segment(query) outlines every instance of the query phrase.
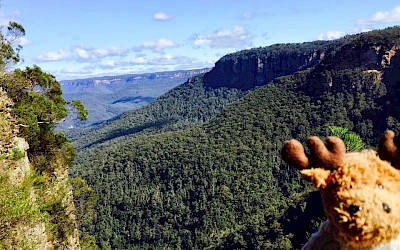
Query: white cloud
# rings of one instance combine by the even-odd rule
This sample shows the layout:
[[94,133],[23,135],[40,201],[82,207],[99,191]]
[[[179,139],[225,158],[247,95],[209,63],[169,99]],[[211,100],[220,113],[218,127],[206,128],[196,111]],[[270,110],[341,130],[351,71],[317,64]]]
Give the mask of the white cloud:
[[318,40],[332,40],[340,38],[346,35],[346,32],[340,31],[329,31],[323,34],[319,34],[317,37]]
[[125,65],[177,65],[189,63],[190,63],[196,60],[195,59],[188,57],[179,55],[177,56],[172,55],[168,54],[162,54],[164,55],[148,58],[144,56],[137,56],[132,58],[127,61],[113,62],[114,63],[108,62],[105,64],[114,65],[120,65],[118,66]]
[[41,54],[36,56],[36,60],[44,62],[47,61],[53,61],[74,60],[84,62],[93,62],[100,61],[104,58],[109,57],[122,57],[126,55],[129,51],[129,49],[119,47],[101,48],[95,48],[81,45],[77,45],[68,50],[64,50],[62,49],[56,52],[50,52]]
[[105,60],[107,61],[103,61],[99,62],[99,65],[105,67],[115,67],[119,65],[119,61],[111,60]]
[[6,36],[5,39],[6,40],[12,44],[17,44],[23,46],[29,45],[31,42],[25,37],[18,37],[10,36]]
[[356,34],[358,33],[371,31],[372,29],[367,28],[363,28],[357,27],[358,28],[354,28],[353,31],[348,33],[349,34]]
[[154,51],[155,52],[160,52],[169,47],[177,47],[178,45],[170,39],[166,38],[160,38],[159,40],[153,41],[144,42],[141,47],[141,48],[145,49],[149,49]]
[[126,55],[129,51],[128,49],[119,47],[101,48],[95,48],[83,46],[79,45],[81,46],[77,46],[73,49],[74,55],[79,59],[77,60],[88,61],[99,61],[103,58],[108,57],[118,56],[122,56]]
[[378,12],[371,16],[367,18],[364,18],[357,20],[357,24],[372,24],[385,23],[389,23],[400,22],[400,5],[399,5],[388,11],[382,12]]
[[179,65],[175,67],[174,66],[174,70],[182,69],[186,70],[193,69],[207,68],[211,68],[215,66],[215,61],[213,60],[207,60],[205,61],[195,61],[185,64]]
[[46,70],[46,71],[51,73],[51,74],[56,76],[57,80],[74,79],[82,77],[89,77],[93,75],[94,71],[91,69],[82,68],[78,68],[68,67],[69,68],[65,68],[58,70]]
[[[96,63],[84,67],[85,70],[90,70],[95,71],[102,70],[106,71],[125,68],[134,68],[135,70],[139,67],[143,67],[147,68],[151,67],[159,69],[159,72],[164,67],[182,67],[194,65],[200,65],[204,63],[198,61],[193,58],[188,57],[179,55],[164,54],[164,55],[152,57],[148,57],[139,55],[128,59],[122,60],[111,60],[113,59],[106,60]],[[73,73],[65,71],[59,73]]]
[[348,31],[329,31],[323,34],[319,34],[317,37],[318,40],[332,40],[340,38],[346,35],[351,35],[363,32],[367,32],[372,30],[371,29],[361,28],[357,27],[352,30]]
[[110,70],[118,68],[143,66],[146,67],[154,67],[158,68],[166,66],[167,67],[171,66],[180,67],[183,65],[191,65],[194,63],[200,63],[193,58],[188,57],[184,56],[178,55],[163,54],[163,55],[152,57],[148,57],[140,55],[135,55],[137,56],[124,60],[103,60],[100,62],[89,65],[91,66],[86,66],[86,69],[96,70],[97,69],[106,70],[106,69]]
[[242,26],[237,26],[232,29],[219,30],[212,32],[214,33],[199,35],[194,35],[191,39],[193,45],[197,47],[206,46],[217,49],[226,48],[241,48],[252,44],[249,39],[248,31]]
[[173,65],[186,64],[191,62],[195,60],[194,59],[184,56],[174,56],[167,54],[161,56],[152,58],[153,59],[148,60],[147,64],[152,65]]
[[159,13],[155,13],[153,16],[153,20],[154,19],[158,21],[167,21],[172,19],[174,17],[171,15],[167,14],[163,12],[157,12]]
[[130,60],[129,63],[136,64],[145,64],[147,63],[147,59],[143,56],[139,56],[141,57],[136,57]]
[[157,67],[168,66],[180,67],[184,66],[199,65],[207,64],[208,65],[214,62],[212,60],[204,62],[193,58],[181,55],[177,55],[163,54],[163,55],[152,57],[141,56],[137,56],[124,60],[104,60],[98,63],[94,64],[89,67],[92,69],[112,69],[118,67],[122,67],[137,66],[139,65],[148,67],[151,66]]
[[72,55],[71,54],[70,52],[64,50],[60,50],[56,52],[50,52],[41,54],[36,57],[36,60],[44,62],[53,61],[60,61],[70,59]]

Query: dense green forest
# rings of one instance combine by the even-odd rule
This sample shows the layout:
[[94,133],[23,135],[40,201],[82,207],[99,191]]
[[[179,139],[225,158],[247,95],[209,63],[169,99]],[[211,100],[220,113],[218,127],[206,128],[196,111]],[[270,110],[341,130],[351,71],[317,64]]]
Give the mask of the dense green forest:
[[[324,218],[319,194],[307,183],[302,180],[297,172],[283,164],[279,156],[279,151],[286,140],[294,138],[304,141],[309,135],[329,136],[331,126],[345,127],[359,134],[366,144],[372,146],[376,144],[378,136],[388,128],[400,133],[399,113],[400,101],[395,94],[399,89],[400,62],[398,53],[390,53],[400,45],[400,26],[346,37],[344,46],[339,46],[317,65],[290,75],[277,78],[265,86],[250,91],[243,97],[225,107],[222,112],[212,117],[216,112],[208,111],[211,118],[205,123],[183,130],[158,133],[143,133],[128,137],[105,133],[107,124],[101,128],[104,134],[77,145],[86,145],[98,141],[79,152],[75,167],[70,172],[72,176],[80,176],[90,184],[97,194],[96,214],[81,224],[81,232],[95,234],[98,246],[107,249],[299,249]],[[194,114],[195,107],[189,98],[184,104],[171,102],[169,111],[176,106],[179,111]],[[173,92],[177,97],[183,96],[190,83],[186,83],[158,100],[159,104]],[[202,96],[199,100],[210,104],[210,96]],[[371,50],[376,52],[376,56],[368,56]],[[197,107],[207,112],[206,105]],[[212,103],[220,101],[213,95]],[[138,126],[146,126],[138,121]],[[154,116],[159,114],[153,109]]]

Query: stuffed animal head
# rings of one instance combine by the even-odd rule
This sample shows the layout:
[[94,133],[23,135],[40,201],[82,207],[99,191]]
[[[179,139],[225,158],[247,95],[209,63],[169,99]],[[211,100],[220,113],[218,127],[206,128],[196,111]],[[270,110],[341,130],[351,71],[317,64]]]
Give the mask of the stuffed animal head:
[[395,145],[400,145],[394,135],[393,131],[386,131],[380,141],[377,152],[373,150],[367,150],[355,153],[346,153],[345,143],[337,137],[327,137],[326,144],[317,137],[310,137],[307,142],[309,153],[305,152],[301,143],[293,139],[286,142],[281,152],[282,159],[290,165],[300,170],[301,174],[306,180],[310,181],[320,190],[326,215],[331,222],[338,230],[338,234],[346,241],[348,245],[357,248],[376,245],[388,241],[400,235],[400,171],[395,168],[400,166],[399,148]]

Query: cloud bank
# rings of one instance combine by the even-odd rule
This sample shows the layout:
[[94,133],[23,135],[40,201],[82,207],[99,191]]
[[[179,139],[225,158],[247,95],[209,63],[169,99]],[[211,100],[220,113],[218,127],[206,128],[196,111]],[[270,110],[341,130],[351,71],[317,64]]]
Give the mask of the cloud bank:
[[251,45],[251,42],[249,38],[249,34],[247,30],[242,26],[237,26],[232,29],[217,30],[211,33],[207,34],[196,34],[191,37],[191,41],[193,46],[198,47],[208,46],[213,49],[236,48],[240,48],[245,47]]
[[49,52],[37,55],[35,59],[40,62],[63,61],[69,60],[73,60],[81,62],[97,62],[107,57],[116,57],[114,56],[120,57],[125,56],[129,51],[129,49],[119,47],[99,48],[95,48],[88,46],[81,45],[77,45],[68,50],[61,49],[55,52]]

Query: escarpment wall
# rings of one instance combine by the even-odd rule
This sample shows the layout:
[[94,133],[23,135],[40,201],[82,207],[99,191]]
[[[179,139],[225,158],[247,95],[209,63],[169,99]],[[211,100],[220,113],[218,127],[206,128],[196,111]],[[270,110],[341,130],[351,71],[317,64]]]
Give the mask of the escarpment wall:
[[[216,88],[225,87],[246,90],[267,84],[274,79],[281,76],[293,74],[297,71],[316,66],[328,70],[339,70],[357,68],[368,70],[382,70],[394,68],[399,64],[399,51],[398,36],[388,33],[392,30],[387,30],[389,40],[382,39],[378,34],[365,36],[361,33],[357,35],[331,41],[320,41],[292,44],[278,44],[266,47],[241,51],[224,56],[220,60],[216,62],[215,66],[210,72],[206,73],[203,80],[206,87]],[[326,80],[329,86],[329,79]]]
[[215,65],[215,66],[210,72],[205,74],[204,79],[205,86],[214,88],[225,87],[236,88],[244,90],[251,89],[255,87],[264,85],[276,78],[282,76],[292,74],[300,70],[315,66],[329,53],[333,50],[335,46],[342,44],[341,39],[333,42],[325,41],[296,44],[283,44],[275,45],[263,48],[242,51],[222,57]]

